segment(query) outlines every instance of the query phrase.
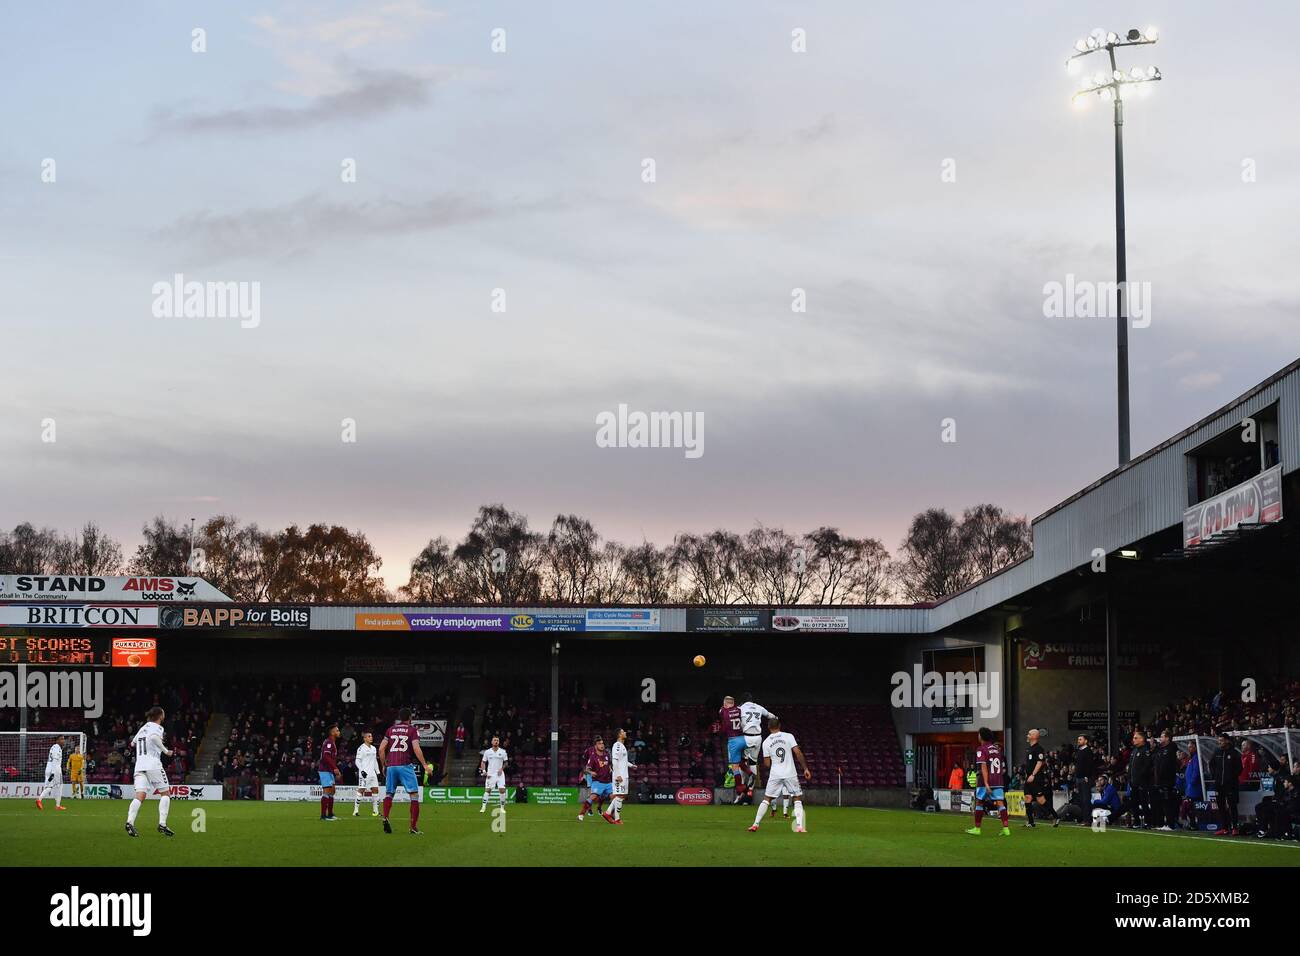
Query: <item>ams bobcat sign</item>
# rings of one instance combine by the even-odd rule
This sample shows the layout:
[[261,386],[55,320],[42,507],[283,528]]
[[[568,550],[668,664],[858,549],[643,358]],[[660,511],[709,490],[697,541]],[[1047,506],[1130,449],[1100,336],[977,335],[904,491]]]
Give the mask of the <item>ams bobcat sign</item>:
[[50,575],[0,575],[0,601],[34,602],[81,601],[91,600],[104,603],[146,602],[153,603],[193,601],[225,602],[231,599],[203,579],[195,577],[112,576],[108,577]]

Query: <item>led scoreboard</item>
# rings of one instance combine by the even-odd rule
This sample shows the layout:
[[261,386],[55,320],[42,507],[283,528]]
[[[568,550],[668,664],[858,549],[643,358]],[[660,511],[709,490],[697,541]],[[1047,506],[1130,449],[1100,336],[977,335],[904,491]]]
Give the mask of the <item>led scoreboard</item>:
[[12,637],[0,636],[0,665],[27,665],[65,667],[80,666],[113,666],[114,639],[106,635],[86,636],[32,636]]

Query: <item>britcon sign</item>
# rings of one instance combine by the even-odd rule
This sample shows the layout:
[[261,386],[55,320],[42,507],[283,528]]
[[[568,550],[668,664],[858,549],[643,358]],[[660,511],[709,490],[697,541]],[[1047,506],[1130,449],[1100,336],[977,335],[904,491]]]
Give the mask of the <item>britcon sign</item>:
[[195,601],[225,602],[231,599],[201,578],[187,577],[112,576],[108,577],[50,575],[0,575],[0,601],[45,602],[92,601],[107,603],[141,602],[152,603]]

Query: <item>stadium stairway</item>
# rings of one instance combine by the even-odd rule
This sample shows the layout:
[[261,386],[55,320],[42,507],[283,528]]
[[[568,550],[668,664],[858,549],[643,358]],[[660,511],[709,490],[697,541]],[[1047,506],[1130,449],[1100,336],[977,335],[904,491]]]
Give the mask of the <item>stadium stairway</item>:
[[195,756],[193,769],[186,777],[185,783],[201,782],[206,783],[213,781],[213,771],[223,749],[230,738],[232,723],[231,718],[226,713],[213,713],[210,717]]

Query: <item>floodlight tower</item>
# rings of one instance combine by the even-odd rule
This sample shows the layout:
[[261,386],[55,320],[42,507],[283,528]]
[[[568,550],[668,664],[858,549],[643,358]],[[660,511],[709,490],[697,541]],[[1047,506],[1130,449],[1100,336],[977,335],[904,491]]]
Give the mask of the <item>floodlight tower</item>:
[[1115,50],[1122,47],[1154,44],[1159,36],[1154,28],[1144,30],[1130,29],[1125,36],[1099,29],[1075,43],[1075,52],[1067,61],[1067,68],[1077,70],[1083,58],[1103,50],[1108,55],[1110,70],[1084,78],[1072,101],[1076,105],[1087,104],[1089,95],[1096,95],[1113,101],[1115,174],[1117,290],[1117,354],[1118,462],[1121,467],[1130,461],[1130,431],[1125,223],[1123,160],[1123,90],[1133,88],[1146,92],[1149,88],[1142,85],[1163,79],[1157,67],[1133,68],[1128,74],[1118,68]]

